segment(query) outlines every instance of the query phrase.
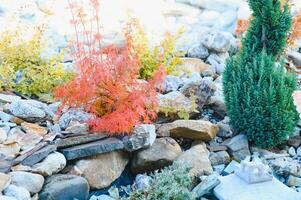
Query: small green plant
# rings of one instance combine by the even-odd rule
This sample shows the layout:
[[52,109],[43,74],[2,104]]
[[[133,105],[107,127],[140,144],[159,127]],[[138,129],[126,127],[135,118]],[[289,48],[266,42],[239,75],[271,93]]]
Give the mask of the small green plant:
[[24,95],[38,97],[46,93],[51,93],[53,88],[69,80],[72,76],[72,72],[66,72],[62,69],[62,65],[60,63],[60,56],[55,56],[50,59],[41,57],[41,54],[45,48],[44,44],[43,35],[44,31],[43,28],[36,27],[31,38],[27,39],[23,38],[23,35],[27,34],[25,30],[20,29],[12,30],[8,30],[2,33],[0,37],[0,90],[10,90],[12,89]]
[[178,70],[178,66],[182,63],[180,56],[182,56],[182,52],[177,52],[175,48],[175,43],[178,38],[184,33],[183,29],[179,29],[179,31],[174,35],[167,33],[164,38],[160,43],[161,44],[154,46],[156,47],[151,48],[149,44],[149,40],[144,30],[138,21],[133,19],[130,24],[133,26],[133,42],[134,50],[137,56],[141,66],[139,73],[139,78],[147,80],[153,77],[156,71],[158,71],[160,67],[164,67],[163,68],[167,74],[172,74],[176,75]]
[[228,60],[226,68],[223,74],[223,88],[227,110],[232,125],[236,130],[247,134],[249,140],[262,147],[272,147],[282,143],[293,131],[299,118],[293,100],[292,94],[296,87],[296,76],[284,71],[283,53],[291,26],[291,17],[289,8],[287,4],[283,6],[279,0],[249,0],[249,4],[253,12],[253,17],[249,28],[245,36],[242,40],[242,47],[239,53],[235,56]]
[[192,181],[188,174],[190,169],[189,167],[175,163],[173,165],[164,169],[160,173],[158,171],[151,175],[152,181],[149,187],[142,191],[140,190],[136,190],[128,195],[130,196],[124,199],[125,200],[182,200],[194,200],[196,199],[190,189],[192,186]]

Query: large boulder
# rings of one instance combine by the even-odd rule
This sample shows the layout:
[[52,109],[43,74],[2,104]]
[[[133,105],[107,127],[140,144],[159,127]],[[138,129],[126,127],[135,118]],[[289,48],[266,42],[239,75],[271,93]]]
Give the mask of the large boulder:
[[138,150],[138,151],[134,153],[131,165],[131,168],[134,173],[140,173],[149,172],[166,166],[172,164],[172,163],[181,153],[181,148],[177,142],[173,139],[168,137],[163,137],[165,138],[161,138],[157,139],[151,147],[147,149],[142,150]]
[[42,200],[72,200],[76,199],[81,200],[85,200],[88,198],[89,192],[89,186],[87,180],[81,177],[73,175],[68,175],[58,174],[50,177],[46,179],[45,184],[42,190],[39,194],[39,199]]
[[11,177],[11,183],[17,186],[23,187],[29,191],[31,193],[37,193],[42,189],[44,182],[44,177],[38,174],[33,174],[33,173],[18,171],[20,172],[12,172],[10,173]]
[[121,175],[129,161],[128,153],[121,151],[114,151],[107,153],[101,154],[87,158],[77,161],[72,172],[80,175],[87,179],[89,184],[92,189],[100,189],[108,187],[114,181]]
[[163,136],[169,136],[177,138],[184,138],[197,140],[208,141],[212,140],[216,135],[219,129],[218,126],[215,125],[208,121],[200,120],[176,120],[175,122],[158,125],[157,132],[158,135]]
[[190,177],[198,177],[202,175],[208,175],[212,173],[213,171],[210,160],[209,159],[209,153],[206,147],[205,143],[202,142],[193,146],[189,149],[181,154],[176,160],[178,162],[186,165],[192,168],[191,169],[189,173]]

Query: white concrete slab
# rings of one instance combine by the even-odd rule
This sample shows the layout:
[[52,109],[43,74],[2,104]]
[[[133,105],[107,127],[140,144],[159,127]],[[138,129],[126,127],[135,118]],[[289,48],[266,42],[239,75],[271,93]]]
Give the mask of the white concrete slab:
[[240,178],[234,174],[233,174],[219,178],[221,182],[216,188],[215,186],[214,192],[215,196],[220,200],[301,200],[301,194],[293,190],[274,178],[272,181],[254,184],[249,184],[244,181]]

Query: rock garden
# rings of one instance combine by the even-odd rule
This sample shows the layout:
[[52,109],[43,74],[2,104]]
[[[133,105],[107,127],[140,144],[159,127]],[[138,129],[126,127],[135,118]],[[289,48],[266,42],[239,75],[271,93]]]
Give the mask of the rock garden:
[[[254,200],[301,200],[301,73],[301,5],[299,1],[281,0],[157,0],[151,1],[69,0],[29,0],[22,3],[15,0],[4,0],[0,5],[0,52],[0,200]],[[118,15],[129,7],[130,12],[120,20]],[[119,20],[119,26],[113,25]]]

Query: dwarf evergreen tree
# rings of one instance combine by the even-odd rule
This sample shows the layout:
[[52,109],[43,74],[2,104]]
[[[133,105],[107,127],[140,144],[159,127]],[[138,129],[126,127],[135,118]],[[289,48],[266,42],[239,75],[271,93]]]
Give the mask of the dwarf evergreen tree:
[[288,36],[291,26],[291,17],[288,4],[282,5],[281,0],[249,0],[249,5],[253,12],[253,18],[250,26],[245,36],[242,40],[242,47],[239,53],[228,60],[226,68],[223,75],[223,87],[226,105],[227,109],[233,128],[240,132],[246,133],[250,141],[261,147],[271,147],[282,143],[293,131],[299,117],[293,102],[292,94],[297,85],[295,75],[285,72],[283,58],[282,58]]

